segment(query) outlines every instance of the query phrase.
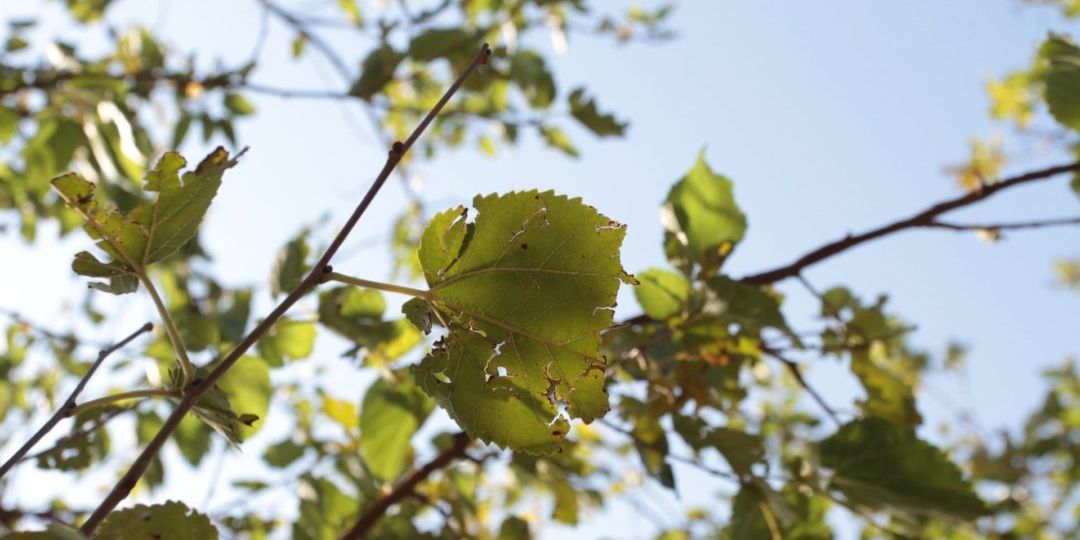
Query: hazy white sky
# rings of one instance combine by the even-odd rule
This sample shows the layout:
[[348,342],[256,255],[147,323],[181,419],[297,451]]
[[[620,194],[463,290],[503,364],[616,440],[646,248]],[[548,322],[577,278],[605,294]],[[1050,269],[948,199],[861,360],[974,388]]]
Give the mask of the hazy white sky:
[[[1016,172],[1064,160],[1010,137],[1007,130],[988,121],[984,82],[991,76],[1026,64],[1048,29],[1076,31],[1046,9],[1022,9],[1012,0],[873,2],[690,1],[681,1],[671,23],[681,37],[667,44],[624,46],[572,35],[568,53],[552,57],[563,91],[585,83],[602,103],[633,123],[626,139],[598,142],[581,131],[571,131],[584,157],[571,161],[528,136],[520,148],[489,158],[469,149],[415,167],[431,210],[468,202],[475,193],[539,187],[579,196],[629,227],[623,261],[630,272],[663,264],[658,204],[703,147],[713,168],[731,177],[751,228],[725,269],[736,276],[787,262],[824,241],[904,216],[958,192],[944,167],[965,160],[969,138],[1002,132],[1018,159],[1009,167]],[[948,232],[913,232],[882,240],[814,267],[806,276],[821,289],[842,282],[866,298],[888,292],[892,311],[919,326],[915,341],[939,353],[950,339],[971,345],[967,385],[933,378],[919,400],[929,437],[940,420],[953,420],[957,403],[970,408],[985,431],[1016,427],[1044,392],[1038,373],[1077,351],[1075,324],[1080,297],[1054,287],[1051,263],[1058,256],[1078,254],[1075,229],[1019,233],[996,245]],[[376,145],[355,105],[255,97],[258,116],[239,125],[239,137],[252,150],[228,176],[203,230],[217,270],[229,283],[263,286],[276,250],[302,225],[329,210],[335,224],[352,208],[381,164],[384,150]],[[118,1],[114,20],[146,24],[179,47],[236,63],[249,55],[259,27],[256,1],[144,1]],[[0,280],[0,304],[61,327],[67,326],[64,299],[77,298],[83,285],[69,274],[69,257],[88,243],[75,235],[61,243],[48,240],[30,250],[9,236],[0,239],[0,260],[9,261]],[[385,246],[364,239],[384,237],[405,200],[398,186],[388,186],[361,223],[336,270],[381,280],[389,274]],[[1078,202],[1062,179],[1008,194],[957,218],[1014,220],[1075,215]],[[287,62],[289,33],[272,25],[257,82],[297,88],[339,87],[330,70],[317,61]],[[640,513],[621,503],[592,518],[574,537],[646,537],[652,525]],[[832,403],[844,409],[859,392],[842,363],[823,359],[810,376]],[[709,493],[725,487],[677,467],[683,499],[664,498],[657,511],[707,501]],[[796,327],[817,328],[814,303],[795,282],[784,282],[780,288],[791,297],[784,310]],[[265,429],[243,454],[228,457],[228,471],[235,474],[262,470],[252,464],[264,443],[280,439],[282,430]],[[163,494],[198,505],[204,496],[208,465],[195,476],[173,481]],[[369,378],[342,367],[331,372],[340,396],[357,399]],[[150,317],[153,309],[140,298],[124,298],[113,307],[125,321]],[[41,1],[7,0],[0,7],[0,18],[39,12]],[[56,3],[47,4],[45,21],[53,33],[73,32]],[[94,474],[76,486],[90,500],[111,478]],[[129,329],[119,323],[92,330],[107,339]],[[620,314],[636,312],[628,289],[620,298]],[[364,45],[343,34],[337,42],[343,52]],[[571,531],[552,525],[545,536],[566,539]],[[191,143],[184,151],[194,157],[208,149]],[[330,342],[321,353],[332,357],[341,348]],[[95,391],[108,389],[107,382],[95,380]],[[596,2],[612,9],[627,2]]]

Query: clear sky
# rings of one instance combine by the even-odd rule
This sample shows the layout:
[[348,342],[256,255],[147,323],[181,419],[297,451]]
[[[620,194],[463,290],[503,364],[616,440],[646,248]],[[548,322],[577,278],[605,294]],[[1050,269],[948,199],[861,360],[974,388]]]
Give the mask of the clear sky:
[[[581,147],[582,159],[570,160],[528,136],[520,148],[490,158],[472,150],[450,153],[414,168],[432,210],[470,201],[473,194],[539,187],[579,196],[629,227],[623,261],[630,272],[663,264],[658,204],[703,147],[712,167],[734,179],[737,199],[751,228],[725,269],[736,276],[787,262],[820,243],[904,216],[959,192],[945,168],[966,159],[970,137],[1002,133],[1010,143],[1011,172],[1037,168],[1064,159],[1013,139],[1007,129],[989,121],[984,85],[989,77],[1026,64],[1048,29],[1074,30],[1048,9],[1025,8],[1012,0],[869,2],[857,0],[814,1],[680,1],[671,24],[680,37],[664,44],[619,46],[608,41],[572,36],[568,52],[551,60],[564,89],[587,84],[601,104],[633,122],[627,138],[600,142],[577,130],[570,133]],[[1078,352],[1075,328],[1080,297],[1053,286],[1052,260],[1080,252],[1075,229],[1018,233],[995,245],[950,232],[911,232],[875,242],[814,267],[806,276],[821,289],[842,282],[866,298],[888,292],[893,312],[918,325],[915,342],[939,353],[951,339],[970,345],[967,383],[932,378],[920,396],[920,409],[929,418],[923,433],[934,437],[939,420],[955,421],[956,406],[971,410],[984,431],[1015,427],[1037,404],[1044,389],[1038,372]],[[218,271],[229,283],[263,285],[275,252],[300,226],[329,210],[334,224],[353,207],[381,164],[384,150],[376,145],[355,105],[255,97],[259,115],[239,124],[239,137],[252,150],[229,175],[202,230]],[[118,1],[114,20],[144,23],[179,47],[236,63],[249,55],[259,27],[256,1]],[[64,327],[64,298],[77,298],[83,285],[69,274],[69,257],[87,243],[75,235],[61,243],[48,240],[30,250],[9,236],[0,238],[0,260],[9,261],[0,280],[0,305]],[[389,185],[354,234],[353,248],[334,267],[349,274],[381,279],[389,274],[385,245],[364,240],[383,237],[405,200],[400,189]],[[1014,220],[1075,215],[1078,202],[1063,180],[1006,194],[956,218]],[[256,81],[295,88],[338,87],[328,68],[317,61],[287,62],[289,33],[273,24]],[[596,515],[575,536],[646,537],[651,523],[626,505],[618,504]],[[810,376],[832,403],[846,408],[858,391],[841,363],[823,359]],[[795,282],[784,282],[779,288],[791,297],[784,310],[796,327],[817,328],[814,302]],[[699,502],[718,487],[681,468],[676,470],[686,489],[682,500],[666,499],[659,509]],[[341,396],[357,398],[367,378],[335,370]],[[140,299],[122,299],[114,308],[132,321],[151,315],[151,307]],[[7,0],[0,5],[1,18],[38,12],[40,1]],[[73,32],[57,5],[50,2],[45,20],[51,34]],[[168,488],[197,506],[206,488],[196,481]],[[123,334],[126,327],[107,325],[91,331],[105,339]],[[632,294],[625,290],[619,305],[621,314],[635,313]],[[336,42],[344,52],[363,44],[341,34]],[[258,449],[229,460],[230,465],[256,459]],[[546,537],[565,538],[569,531],[551,526]],[[193,144],[183,149],[192,156],[206,149]],[[595,2],[613,10],[627,2]],[[321,350],[332,356],[341,348],[333,344]],[[264,429],[263,441],[280,437]]]

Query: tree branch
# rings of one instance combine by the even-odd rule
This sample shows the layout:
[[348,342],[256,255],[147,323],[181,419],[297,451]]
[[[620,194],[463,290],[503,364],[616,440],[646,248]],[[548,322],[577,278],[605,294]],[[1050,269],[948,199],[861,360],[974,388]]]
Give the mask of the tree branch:
[[854,235],[850,234],[841,239],[829,243],[807,253],[793,262],[779,267],[743,277],[740,281],[755,285],[770,284],[797,275],[805,268],[859,245],[893,233],[916,227],[934,227],[937,222],[935,218],[947,212],[973,204],[1007,189],[1032,182],[1046,179],[1066,173],[1080,171],[1080,161],[1047,168],[1012,177],[958,197],[940,202],[909,217]]
[[784,364],[796,381],[817,403],[838,426],[842,424],[834,409],[826,402],[822,395],[815,390],[804,378],[800,367],[798,363],[787,358],[777,351],[761,344],[761,349],[764,354],[773,358]]
[[214,387],[216,383],[240,358],[251,347],[298,301],[320,283],[324,275],[332,271],[329,264],[404,155],[469,76],[479,66],[486,63],[491,51],[489,46],[485,43],[469,65],[448,89],[436,105],[420,123],[404,143],[394,142],[383,167],[359,204],[304,280],[217,364],[205,379],[195,381],[184,389],[184,396],[157,433],[123,476],[79,530],[88,537],[106,516],[128,495],[145,472],[154,458],[186,415],[205,392]]
[[409,474],[393,487],[391,491],[376,501],[364,510],[350,529],[341,536],[341,540],[355,540],[364,538],[391,507],[410,495],[418,484],[426,479],[436,471],[446,467],[455,461],[465,456],[465,451],[470,441],[466,433],[458,433],[453,436],[451,445],[426,464]]
[[1027,230],[1061,226],[1080,225],[1080,217],[1074,217],[1070,218],[1061,218],[1020,222],[987,223],[983,224],[946,222],[934,220],[923,227],[932,228],[939,228],[961,232],[970,231],[981,231]]
[[152,323],[147,323],[124,339],[112,346],[102,349],[99,353],[97,358],[80,380],[63,404],[41,428],[0,467],[0,479],[14,466],[18,463],[41,438],[54,428],[58,422],[71,415],[76,408],[76,400],[98,368],[109,355],[123,347],[145,332],[149,332],[153,327]]

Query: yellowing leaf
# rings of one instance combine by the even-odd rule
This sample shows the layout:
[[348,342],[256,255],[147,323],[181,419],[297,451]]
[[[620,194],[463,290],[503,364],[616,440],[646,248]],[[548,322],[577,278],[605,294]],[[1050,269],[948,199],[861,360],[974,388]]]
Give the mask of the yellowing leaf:
[[569,417],[591,422],[609,409],[604,385],[606,362],[599,350],[600,332],[610,327],[619,283],[634,283],[633,278],[624,272],[618,256],[625,228],[577,200],[547,192],[532,191],[475,197],[474,205],[479,213],[474,223],[465,223],[465,210],[459,207],[437,215],[424,233],[418,255],[430,289],[426,300],[431,319],[449,327],[449,333],[414,370],[420,385],[474,438],[533,453],[548,453],[558,448],[567,431]]

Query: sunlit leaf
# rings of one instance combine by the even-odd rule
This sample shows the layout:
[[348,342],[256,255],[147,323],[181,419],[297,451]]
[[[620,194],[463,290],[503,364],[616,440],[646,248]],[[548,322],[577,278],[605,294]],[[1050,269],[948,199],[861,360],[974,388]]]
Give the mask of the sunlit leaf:
[[623,271],[618,255],[625,228],[575,199],[533,191],[474,198],[478,215],[474,223],[465,223],[463,207],[438,214],[424,233],[418,257],[431,290],[427,298],[434,319],[449,325],[450,332],[414,371],[421,387],[444,407],[472,437],[529,452],[552,452],[566,434],[569,421],[558,413],[559,403],[566,403],[566,415],[589,422],[607,412],[608,402],[604,386],[605,360],[599,350],[599,332],[611,326],[614,301],[620,283],[633,283],[633,278]]

